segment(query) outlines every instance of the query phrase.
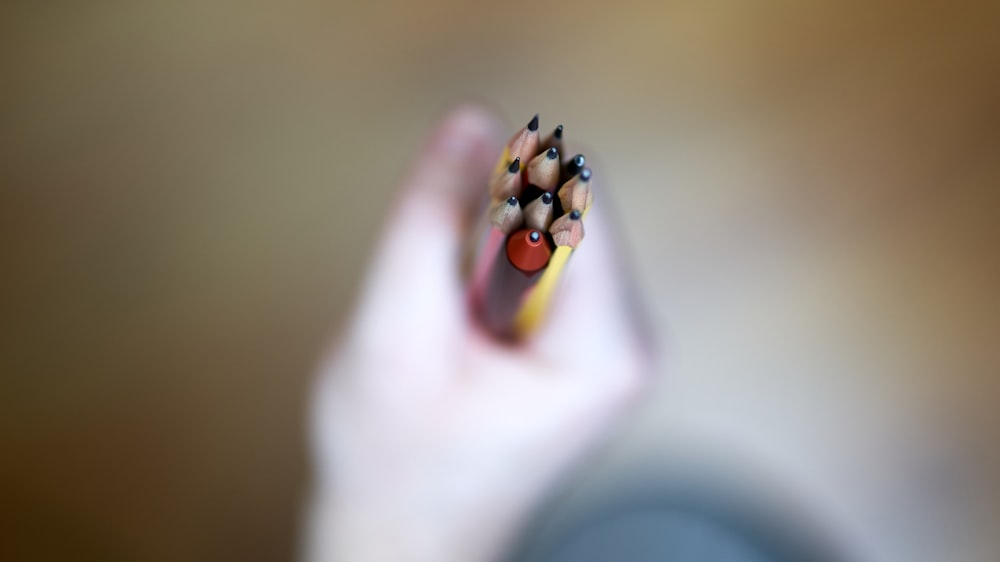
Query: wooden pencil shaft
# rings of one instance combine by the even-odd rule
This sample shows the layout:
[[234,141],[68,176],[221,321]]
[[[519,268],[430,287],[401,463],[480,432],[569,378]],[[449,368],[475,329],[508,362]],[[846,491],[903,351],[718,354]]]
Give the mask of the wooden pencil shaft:
[[524,208],[524,223],[527,228],[536,229],[543,232],[547,231],[553,220],[554,216],[553,195],[548,192],[544,192],[541,196],[528,204]]
[[508,147],[511,158],[520,157],[522,166],[536,154],[540,141],[538,131],[538,115],[536,115],[528,124],[514,135],[508,143]]
[[578,210],[583,211],[588,208],[592,201],[592,174],[589,168],[584,168],[582,171],[571,179],[559,189],[558,193],[561,210],[564,212],[569,212],[573,210]]
[[554,146],[532,158],[527,167],[526,173],[527,177],[527,183],[536,186],[544,191],[554,191],[558,185],[560,176],[560,166],[558,150]]
[[520,158],[516,158],[507,165],[501,168],[492,178],[489,187],[490,197],[495,200],[504,200],[512,196],[516,197],[520,195],[522,182],[522,175],[520,172]]
[[556,246],[568,246],[574,248],[582,241],[584,234],[582,215],[579,211],[573,211],[560,217],[554,221],[549,231]]
[[524,213],[516,197],[512,196],[505,200],[496,202],[491,206],[490,213],[490,220],[491,224],[505,234],[509,234],[522,225],[524,221]]

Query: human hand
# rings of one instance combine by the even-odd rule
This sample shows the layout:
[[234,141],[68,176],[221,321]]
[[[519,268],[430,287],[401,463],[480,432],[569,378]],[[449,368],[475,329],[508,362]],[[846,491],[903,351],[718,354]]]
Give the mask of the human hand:
[[308,526],[307,559],[313,562],[332,560],[465,561],[494,559],[548,486],[592,445],[641,388],[649,354],[631,315],[612,240],[598,208],[588,216],[586,241],[574,255],[546,325],[531,339],[517,345],[496,341],[478,327],[469,312],[458,266],[468,204],[480,196],[502,146],[502,134],[492,115],[468,106],[448,116],[418,157],[404,185],[398,207],[381,244],[356,313],[343,338],[319,374],[312,419],[316,488]]

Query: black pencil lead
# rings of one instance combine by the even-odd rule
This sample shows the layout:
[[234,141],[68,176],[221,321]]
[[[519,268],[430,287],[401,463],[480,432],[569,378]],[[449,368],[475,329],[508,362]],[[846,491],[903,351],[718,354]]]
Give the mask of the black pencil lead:
[[511,163],[508,167],[508,172],[512,174],[518,172],[520,169],[520,158],[518,155]]

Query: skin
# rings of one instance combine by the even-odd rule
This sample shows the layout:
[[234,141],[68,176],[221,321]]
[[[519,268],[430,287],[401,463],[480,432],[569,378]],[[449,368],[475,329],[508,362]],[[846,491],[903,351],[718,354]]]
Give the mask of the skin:
[[611,238],[598,207],[587,218],[587,238],[574,257],[547,323],[534,338],[517,346],[499,342],[482,332],[468,313],[458,265],[466,217],[501,152],[503,135],[496,119],[482,109],[462,106],[448,115],[429,138],[400,189],[400,197],[369,272],[355,315],[318,373],[311,422],[316,482],[307,524],[306,561],[486,561],[495,559],[548,488],[592,447],[641,392],[650,356],[630,310]]

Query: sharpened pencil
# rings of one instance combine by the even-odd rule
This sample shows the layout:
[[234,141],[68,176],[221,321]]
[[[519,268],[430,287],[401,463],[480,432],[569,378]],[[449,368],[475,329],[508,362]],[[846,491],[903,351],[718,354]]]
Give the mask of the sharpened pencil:
[[559,189],[558,195],[563,212],[567,213],[574,210],[585,211],[589,208],[593,200],[592,189],[592,173],[589,167],[585,167],[581,172],[572,178]]
[[529,123],[511,138],[507,146],[509,153],[509,157],[513,159],[519,157],[522,166],[532,158],[536,154],[539,144],[539,135],[538,131],[539,121],[537,113]]
[[564,215],[554,222],[550,228],[549,231],[557,247],[569,247],[575,249],[583,239],[584,235],[582,216],[582,211],[574,211]]
[[571,177],[577,174],[586,165],[586,160],[583,154],[576,154],[564,165],[568,176]]
[[507,166],[498,171],[494,176],[490,184],[490,195],[493,200],[505,200],[510,197],[516,197],[520,195],[521,189],[520,158],[516,156],[512,162]]
[[527,228],[535,229],[544,232],[548,230],[553,220],[554,216],[553,196],[550,192],[546,192],[524,207],[524,223]]
[[554,146],[534,157],[528,165],[526,171],[528,183],[544,191],[551,192],[558,186],[560,174],[559,152]]
[[512,196],[506,200],[498,202],[493,205],[491,209],[491,225],[505,234],[509,234],[522,225],[524,221],[524,213],[516,197]]
[[541,149],[544,150],[554,147],[562,154],[563,152],[563,144],[562,140],[564,127],[560,124],[541,142]]

